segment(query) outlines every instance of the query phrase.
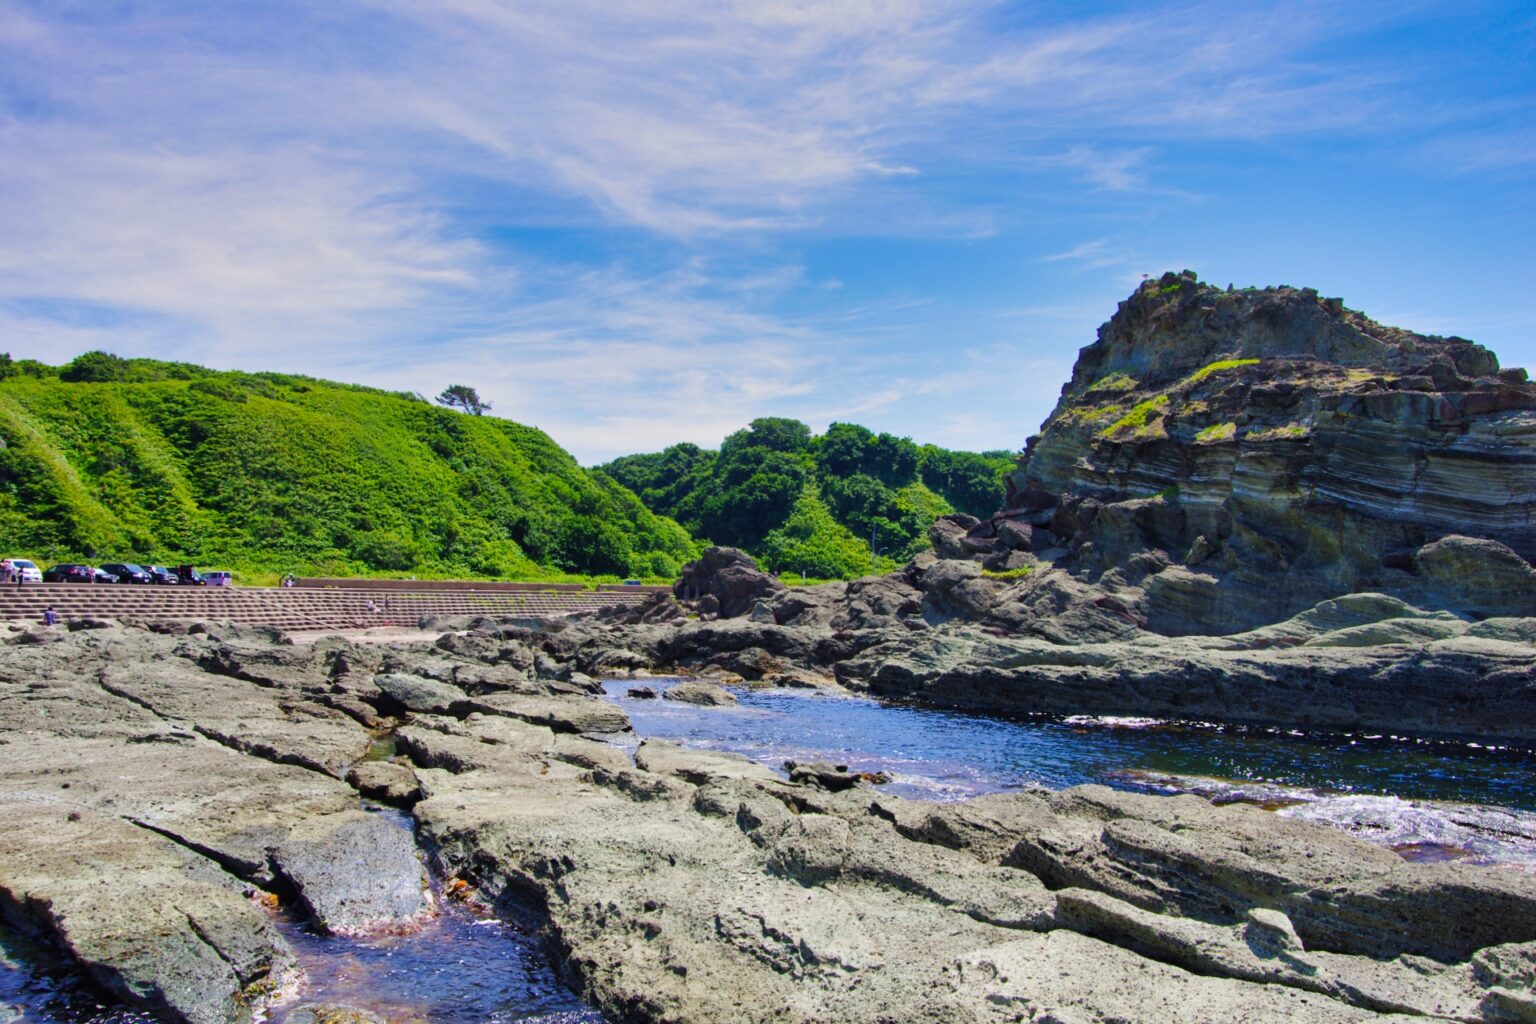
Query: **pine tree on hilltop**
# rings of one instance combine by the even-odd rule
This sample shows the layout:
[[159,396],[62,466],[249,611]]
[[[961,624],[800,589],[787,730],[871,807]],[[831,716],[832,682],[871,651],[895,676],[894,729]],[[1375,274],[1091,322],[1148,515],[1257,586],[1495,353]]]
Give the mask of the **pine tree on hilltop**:
[[457,384],[447,387],[436,398],[437,403],[452,408],[458,408],[465,412],[479,416],[492,408],[490,401],[482,401],[473,387]]

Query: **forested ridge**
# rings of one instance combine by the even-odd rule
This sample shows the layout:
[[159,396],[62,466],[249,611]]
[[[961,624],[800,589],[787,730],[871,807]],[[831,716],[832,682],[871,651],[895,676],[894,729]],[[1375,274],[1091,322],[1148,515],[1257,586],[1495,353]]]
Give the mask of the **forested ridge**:
[[566,573],[670,578],[697,547],[683,527],[654,514],[609,476],[586,471],[542,431],[509,420],[450,411],[417,396],[278,373],[242,373],[94,352],[61,367],[0,358],[0,532],[7,555],[27,555],[40,562],[122,560],[161,563],[191,562],[240,570],[252,576],[279,572],[549,578]]
[[697,537],[748,550],[769,570],[846,578],[890,567],[927,548],[926,529],[936,517],[958,510],[983,517],[993,514],[1003,503],[1001,476],[1015,466],[1009,452],[956,452],[846,423],[835,423],[819,436],[797,419],[760,418],[725,439],[718,452],[683,443],[656,453],[625,456],[597,468],[638,495],[649,509],[677,521]]

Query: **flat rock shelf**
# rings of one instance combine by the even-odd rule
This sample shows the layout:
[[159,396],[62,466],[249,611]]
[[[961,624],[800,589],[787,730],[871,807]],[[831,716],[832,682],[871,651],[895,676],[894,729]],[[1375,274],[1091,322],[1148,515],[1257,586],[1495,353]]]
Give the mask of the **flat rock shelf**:
[[[1427,741],[1377,734],[1329,734],[1114,717],[1000,718],[803,688],[737,687],[735,705],[702,707],[683,702],[632,697],[633,680],[605,681],[606,696],[629,715],[638,737],[676,742],[696,749],[740,754],[772,770],[789,761],[835,762],[856,775],[889,779],[878,790],[913,799],[955,801],[992,793],[1099,783],[1134,792],[1201,795],[1218,804],[1248,803],[1300,819],[1324,822],[1412,857],[1446,857],[1484,863],[1536,866],[1536,751],[1445,741]],[[677,681],[651,678],[646,684],[663,696]]]

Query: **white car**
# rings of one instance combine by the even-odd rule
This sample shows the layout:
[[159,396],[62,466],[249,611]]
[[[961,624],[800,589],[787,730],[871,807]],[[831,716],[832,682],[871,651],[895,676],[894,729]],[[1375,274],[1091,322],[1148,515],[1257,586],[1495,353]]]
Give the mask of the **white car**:
[[228,571],[207,571],[202,574],[205,581],[208,586],[233,586],[233,574]]
[[24,583],[42,583],[42,572],[36,564],[26,559],[13,558],[5,560],[10,563],[13,572],[19,572]]

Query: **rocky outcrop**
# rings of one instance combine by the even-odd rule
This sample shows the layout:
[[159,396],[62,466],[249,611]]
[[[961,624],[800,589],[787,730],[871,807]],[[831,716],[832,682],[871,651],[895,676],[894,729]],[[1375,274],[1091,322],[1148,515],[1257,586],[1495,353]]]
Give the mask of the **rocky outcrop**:
[[1536,619],[1494,620],[1475,625],[1447,615],[1423,613],[1381,595],[1352,595],[1275,626],[1222,638],[1166,638],[1143,635],[1128,639],[1068,645],[1030,637],[1001,636],[964,628],[894,636],[836,664],[837,679],[846,686],[884,696],[919,699],[934,704],[1003,713],[1134,715],[1332,731],[1371,730],[1532,742],[1536,730],[1536,646],[1524,638],[1536,630]]
[[[662,669],[672,657],[710,670],[723,655],[810,676],[831,667],[857,687],[944,700],[986,691],[1026,709],[1048,698],[1078,709],[1099,699],[1197,702],[1272,688],[1296,706],[1327,708],[1368,679],[1398,684],[1403,704],[1439,707],[1426,680],[1457,691],[1491,734],[1500,719],[1530,721],[1535,620],[1466,618],[1414,609],[1391,597],[1356,595],[1242,636],[1169,640],[1144,636],[1078,645],[992,633],[929,602],[925,585],[949,593],[978,576],[933,559],[882,583],[863,581],[815,608],[884,624],[838,631],[749,617],[678,623],[485,623],[462,634],[380,650],[331,639],[307,648],[253,636],[161,635],[119,626],[72,633],[15,633],[0,666],[0,808],[17,827],[0,830],[0,913],[50,938],[117,996],[173,1022],[231,1023],[299,985],[294,955],[261,908],[282,900],[330,932],[409,928],[432,908],[409,832],[359,808],[353,787],[410,808],[422,841],[458,890],[543,922],[564,976],[612,1019],[685,1023],[1058,1020],[1183,1021],[1271,1020],[1368,1021],[1403,1015],[1472,1022],[1522,1019],[1536,962],[1536,877],[1517,871],[1410,862],[1331,828],[1243,807],[1121,793],[1095,786],[996,795],[950,806],[907,801],[835,763],[786,763],[784,776],[739,756],[642,741],[633,754],[588,735],[626,725],[619,710],[595,698],[578,668],[617,650]],[[393,726],[397,756],[379,762],[366,722]],[[1385,714],[1385,705],[1355,698],[1358,715]],[[353,1010],[313,1004],[315,1020]]]
[[1418,605],[1492,616],[1536,614],[1536,444],[1536,391],[1523,370],[1501,370],[1493,353],[1464,339],[1429,337],[1381,325],[1309,289],[1225,290],[1202,284],[1189,272],[1143,283],[1082,352],[1060,402],[1010,478],[1007,508],[999,517],[935,539],[941,554],[960,558],[990,539],[990,557],[1019,548],[1023,523],[1033,552],[1058,550],[1055,562],[1094,582],[1144,553],[1191,574],[1140,595],[1130,610],[1150,627],[1165,634],[1234,632],[1277,621],[1331,597],[1364,590],[1393,594]]
[[700,681],[678,683],[668,688],[662,695],[664,699],[703,706],[720,706],[737,704],[737,698],[727,690],[709,683]]
[[678,599],[690,603],[701,613],[729,618],[747,614],[760,602],[771,599],[784,591],[784,586],[773,576],[758,569],[751,557],[735,548],[712,547],[705,550],[700,558],[684,565],[679,581],[674,586],[674,593]]
[[[1536,743],[1536,617],[1487,617],[1422,609],[1390,595],[1361,593],[1330,599],[1282,622],[1224,637],[1159,636],[1141,616],[1146,605],[1161,603],[1163,615],[1200,592],[1200,574],[1142,556],[1096,582],[1046,564],[1013,579],[988,573],[977,563],[924,556],[891,577],[785,591],[771,606],[784,623],[751,616],[624,627],[575,622],[538,637],[508,626],[550,658],[594,672],[602,665],[718,678],[720,672],[781,685],[838,683],[855,691],[995,713],[1132,715],[1314,730],[1377,730],[1400,734]],[[666,694],[674,699],[694,692],[690,682]]]

